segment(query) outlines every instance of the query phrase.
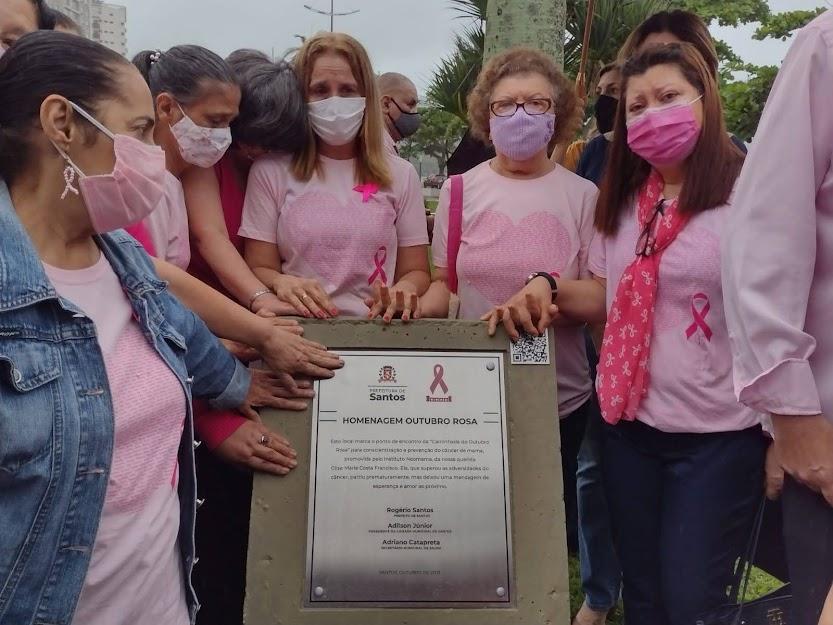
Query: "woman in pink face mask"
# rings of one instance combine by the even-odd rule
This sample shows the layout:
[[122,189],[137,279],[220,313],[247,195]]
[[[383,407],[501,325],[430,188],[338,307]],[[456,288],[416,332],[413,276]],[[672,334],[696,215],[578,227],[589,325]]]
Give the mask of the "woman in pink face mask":
[[746,544],[755,512],[763,495],[764,458],[768,442],[760,426],[762,415],[736,402],[732,379],[732,359],[724,311],[720,271],[720,242],[743,157],[726,134],[716,82],[701,55],[689,43],[655,47],[627,62],[623,69],[623,93],[611,156],[596,212],[597,235],[590,250],[591,280],[557,280],[557,296],[545,279],[536,278],[506,306],[494,310],[488,317],[493,328],[502,321],[513,334],[518,324],[536,333],[552,323],[607,321],[597,377],[598,396],[605,424],[602,447],[604,482],[622,574],[626,621],[656,625],[683,625],[695,622],[698,615],[724,604],[734,564]]
[[167,171],[164,199],[144,224],[149,232],[157,256],[183,269],[187,268],[191,259],[187,211],[181,179],[186,172],[192,169],[213,167],[223,156],[231,144],[230,124],[238,116],[241,94],[234,73],[224,60],[212,52],[199,46],[185,45],[172,48],[166,52],[148,51],[139,54],[132,60],[145,78],[154,97],[156,117],[154,141],[165,150]]

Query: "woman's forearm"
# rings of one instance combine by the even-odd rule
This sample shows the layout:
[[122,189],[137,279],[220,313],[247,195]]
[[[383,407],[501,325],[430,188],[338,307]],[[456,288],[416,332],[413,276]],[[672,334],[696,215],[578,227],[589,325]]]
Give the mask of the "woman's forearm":
[[187,307],[200,317],[215,335],[257,348],[269,337],[273,326],[269,320],[259,317],[204,283],[175,266],[163,261],[153,259],[160,277],[168,282],[172,293]]
[[451,293],[448,288],[447,283],[443,280],[434,280],[420,300],[421,313],[424,318],[439,318],[444,319],[448,317]]
[[606,319],[606,297],[605,286],[595,279],[591,278],[580,280],[558,280],[558,293],[555,302],[561,314],[576,321],[589,324],[603,323]]
[[234,296],[239,303],[246,306],[255,293],[266,288],[264,284],[252,271],[229,239],[220,233],[214,233],[203,237],[195,237],[195,243],[200,253],[225,289]]

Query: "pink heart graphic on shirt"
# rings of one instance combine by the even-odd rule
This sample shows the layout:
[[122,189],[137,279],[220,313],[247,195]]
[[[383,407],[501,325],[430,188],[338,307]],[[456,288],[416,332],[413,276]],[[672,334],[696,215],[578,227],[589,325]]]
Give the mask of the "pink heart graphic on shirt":
[[464,250],[461,255],[463,278],[493,305],[501,305],[522,288],[525,279],[531,272],[542,271],[563,273],[570,258],[573,245],[569,232],[558,218],[548,213],[540,212],[529,215],[516,224],[505,214],[490,210],[486,210],[477,214],[465,228],[464,239]]
[[[386,247],[385,259],[389,261],[395,259],[396,241],[395,222],[396,214],[391,205],[382,194],[377,193],[364,202],[362,197],[356,193],[347,204],[327,192],[315,191],[303,195],[283,208],[280,227],[284,229],[283,238],[290,240],[292,246],[306,263],[319,277],[322,283],[338,289],[351,288],[369,292],[368,279],[377,269],[381,248]],[[385,267],[387,274],[393,274],[388,261]]]

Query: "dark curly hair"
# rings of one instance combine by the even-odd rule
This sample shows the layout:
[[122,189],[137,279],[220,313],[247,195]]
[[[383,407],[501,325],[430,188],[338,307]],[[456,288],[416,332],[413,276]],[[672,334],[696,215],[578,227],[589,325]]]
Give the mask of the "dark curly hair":
[[550,148],[569,141],[573,138],[581,120],[582,110],[572,82],[565,76],[554,61],[541,51],[523,47],[516,47],[492,57],[483,68],[478,77],[477,82],[467,99],[469,123],[472,134],[486,144],[490,143],[490,104],[492,93],[498,82],[507,77],[525,74],[538,74],[544,77],[551,83],[554,94],[554,111],[556,115],[555,133],[550,143]]

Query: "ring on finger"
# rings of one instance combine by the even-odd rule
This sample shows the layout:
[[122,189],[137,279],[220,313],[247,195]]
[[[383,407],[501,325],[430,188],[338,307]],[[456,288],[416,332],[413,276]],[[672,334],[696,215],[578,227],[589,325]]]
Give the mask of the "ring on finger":
[[259,444],[264,446],[268,446],[269,441],[269,437],[264,434],[260,436]]
[[305,293],[301,296],[301,298],[304,302],[305,301],[309,300],[310,298],[309,294]]

